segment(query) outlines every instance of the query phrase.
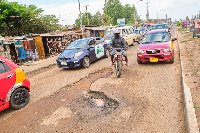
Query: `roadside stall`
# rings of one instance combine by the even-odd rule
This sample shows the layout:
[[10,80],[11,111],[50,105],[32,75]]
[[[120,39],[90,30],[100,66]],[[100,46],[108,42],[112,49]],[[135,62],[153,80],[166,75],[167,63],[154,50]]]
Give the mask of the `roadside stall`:
[[20,63],[25,62],[26,57],[27,59],[26,52],[23,47],[22,43],[23,42],[19,40],[15,42],[15,47],[17,51],[20,62]]
[[36,47],[35,42],[36,41],[32,39],[34,38],[24,38],[22,41],[23,46],[25,51],[26,51],[27,59],[28,61],[32,61],[33,62],[37,60],[38,60],[38,56]]

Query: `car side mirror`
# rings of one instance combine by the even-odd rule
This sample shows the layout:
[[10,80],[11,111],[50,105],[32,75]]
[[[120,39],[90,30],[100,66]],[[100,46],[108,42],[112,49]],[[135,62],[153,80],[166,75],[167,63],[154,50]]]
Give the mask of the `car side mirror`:
[[173,41],[177,40],[177,38],[172,38],[172,42]]

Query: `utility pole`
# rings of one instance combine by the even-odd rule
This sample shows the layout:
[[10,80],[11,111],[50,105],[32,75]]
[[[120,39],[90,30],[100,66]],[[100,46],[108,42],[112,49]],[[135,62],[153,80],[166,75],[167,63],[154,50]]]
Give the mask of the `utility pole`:
[[149,5],[148,4],[149,4],[148,0],[147,1],[146,5],[147,4],[147,10],[146,19],[149,20],[149,10],[148,9]]
[[89,26],[89,21],[88,17],[87,6],[88,6],[90,5],[85,5],[86,9],[87,17],[88,24]]
[[78,0],[79,6],[80,17],[81,27],[82,34],[82,38],[85,38],[83,37],[83,33],[82,20],[82,16],[80,8],[80,1]]
[[166,15],[166,24],[167,22],[167,13]]
[[107,12],[107,0],[105,0],[106,13],[106,25],[108,25]]
[[198,11],[199,13],[199,19],[200,17],[200,11]]

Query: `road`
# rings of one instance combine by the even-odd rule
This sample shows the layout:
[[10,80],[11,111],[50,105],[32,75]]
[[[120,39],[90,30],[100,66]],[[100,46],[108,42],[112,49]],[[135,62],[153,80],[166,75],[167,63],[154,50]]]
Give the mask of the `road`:
[[[24,108],[20,110],[14,110],[8,109],[0,113],[0,118],[1,122],[0,127],[0,132],[57,132],[61,133],[72,132],[79,132],[83,133],[87,132],[111,132],[144,133],[148,132],[165,133],[185,133],[184,107],[182,95],[180,65],[178,54],[178,46],[177,42],[174,42],[175,64],[163,63],[153,63],[137,64],[136,55],[139,45],[132,46],[127,52],[130,66],[129,67],[123,66],[122,75],[119,79],[116,77],[114,69],[110,67],[110,59],[107,58],[99,60],[94,63],[87,69],[74,69],[64,70],[53,66],[38,73],[27,75],[31,83],[31,96],[30,103]],[[175,35],[175,28],[173,25],[172,34]]]

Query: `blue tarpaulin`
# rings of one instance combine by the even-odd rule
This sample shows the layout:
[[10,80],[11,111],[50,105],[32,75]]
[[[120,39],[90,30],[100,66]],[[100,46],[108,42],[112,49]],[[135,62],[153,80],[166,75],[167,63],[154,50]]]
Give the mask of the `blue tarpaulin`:
[[18,55],[20,60],[25,59],[27,58],[26,51],[24,49],[21,41],[17,41],[19,42],[15,42],[15,46],[18,51]]

